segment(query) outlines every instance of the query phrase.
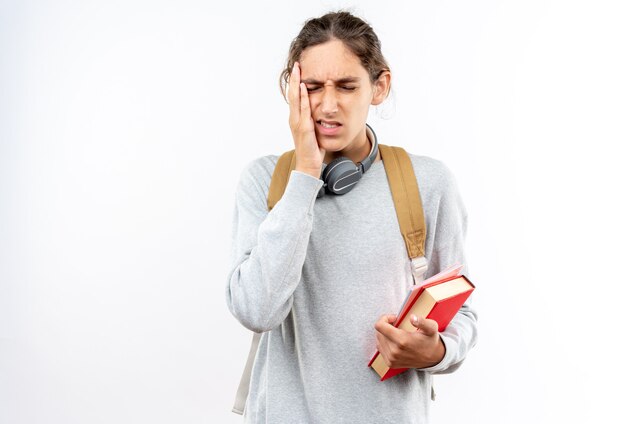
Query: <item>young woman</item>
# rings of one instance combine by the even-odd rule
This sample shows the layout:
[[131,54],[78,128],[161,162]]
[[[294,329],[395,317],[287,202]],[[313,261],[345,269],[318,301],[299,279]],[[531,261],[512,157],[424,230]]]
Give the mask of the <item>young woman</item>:
[[[393,327],[394,315],[385,315],[398,309],[413,281],[406,247],[399,227],[383,163],[376,147],[375,134],[366,123],[369,106],[383,103],[390,90],[391,72],[381,52],[379,39],[367,22],[346,12],[337,12],[307,21],[292,43],[286,67],[281,76],[281,89],[289,104],[289,122],[295,148],[296,165],[280,201],[268,212],[267,200],[269,184],[279,156],[269,154],[254,161],[243,171],[237,192],[233,229],[233,264],[226,288],[229,311],[247,328],[262,335],[252,371],[245,413],[245,422],[294,423],[386,422],[401,423],[427,423],[433,373],[454,372],[476,341],[476,313],[466,303],[445,330],[439,334],[435,321],[420,318],[412,323],[419,329],[410,333]],[[445,165],[431,158],[409,154],[418,183],[427,227],[425,250],[429,263],[426,278],[455,263],[465,263],[463,246],[467,217],[453,177]],[[338,184],[321,181],[325,170],[347,160],[361,164],[361,179],[329,194]],[[415,368],[383,382],[367,364],[377,348],[389,366]]]

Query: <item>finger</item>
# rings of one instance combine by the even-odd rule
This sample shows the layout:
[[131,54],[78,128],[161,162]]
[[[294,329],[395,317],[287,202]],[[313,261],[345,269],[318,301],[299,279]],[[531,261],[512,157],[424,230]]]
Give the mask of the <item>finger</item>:
[[300,76],[300,70],[298,62],[295,62],[292,67],[289,80],[289,95],[297,99],[299,96],[299,92]]
[[412,325],[426,335],[431,336],[438,333],[438,323],[432,319],[420,318],[415,315],[411,315],[411,321]]
[[377,326],[380,325],[387,323],[388,324],[392,324],[395,322],[396,316],[394,315],[388,314],[384,314],[386,315],[381,315],[375,324],[374,328],[375,327],[377,330]]
[[309,101],[307,88],[304,83],[300,83],[300,119],[307,118],[311,118],[310,105]]
[[290,112],[294,116],[296,123],[299,118],[300,102],[300,74],[299,65],[296,61],[292,67],[292,71],[290,75],[288,90],[288,97]]
[[397,328],[393,326],[390,320],[392,316],[388,315],[384,315],[377,321],[375,325],[375,329],[381,334],[391,341],[397,343],[404,335],[405,331]]

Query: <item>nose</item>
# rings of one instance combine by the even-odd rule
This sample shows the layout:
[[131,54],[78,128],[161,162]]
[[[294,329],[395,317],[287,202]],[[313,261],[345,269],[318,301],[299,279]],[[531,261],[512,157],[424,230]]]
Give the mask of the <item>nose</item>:
[[322,95],[321,104],[321,112],[324,114],[332,114],[338,112],[337,100],[334,88],[328,86],[324,91]]

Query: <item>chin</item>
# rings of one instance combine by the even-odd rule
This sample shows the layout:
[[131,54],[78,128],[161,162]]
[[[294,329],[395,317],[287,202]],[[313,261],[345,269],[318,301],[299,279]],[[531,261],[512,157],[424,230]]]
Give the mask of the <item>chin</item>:
[[328,152],[334,152],[342,150],[346,147],[344,142],[342,138],[338,138],[315,134],[319,145],[323,148]]

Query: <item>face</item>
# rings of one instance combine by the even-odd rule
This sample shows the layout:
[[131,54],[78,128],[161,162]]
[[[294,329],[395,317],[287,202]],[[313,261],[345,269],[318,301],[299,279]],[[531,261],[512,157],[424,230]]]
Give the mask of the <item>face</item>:
[[327,158],[333,158],[341,154],[349,157],[353,160],[360,161],[369,154],[370,145],[366,138],[365,125],[370,104],[380,104],[386,96],[390,76],[387,71],[375,84],[371,83],[367,72],[358,59],[340,40],[333,40],[322,44],[306,48],[302,53],[299,61],[301,68],[301,81],[306,84],[318,144],[327,151]]

